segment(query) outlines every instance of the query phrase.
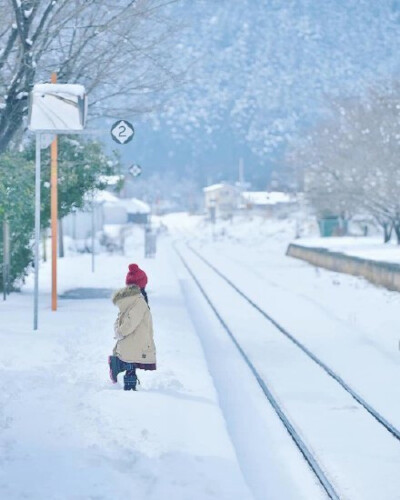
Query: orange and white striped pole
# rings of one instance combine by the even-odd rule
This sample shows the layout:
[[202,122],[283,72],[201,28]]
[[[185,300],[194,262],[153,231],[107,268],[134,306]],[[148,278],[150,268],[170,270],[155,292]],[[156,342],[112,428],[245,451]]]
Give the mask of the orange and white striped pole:
[[[58,166],[58,141],[56,135],[51,144],[51,224],[52,246],[52,283],[51,306],[53,311],[57,311],[57,246],[58,224],[58,172],[57,174]],[[57,74],[53,72],[51,76],[51,83],[57,83]]]

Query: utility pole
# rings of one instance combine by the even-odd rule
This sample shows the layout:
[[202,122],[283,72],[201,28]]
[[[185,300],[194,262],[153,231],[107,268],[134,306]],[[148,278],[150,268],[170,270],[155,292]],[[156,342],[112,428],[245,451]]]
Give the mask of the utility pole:
[[239,182],[241,192],[243,189],[244,191],[244,165],[243,158],[240,158],[239,161]]
[[239,206],[243,205],[245,201],[243,195],[245,189],[244,182],[245,182],[244,175],[244,164],[242,156],[239,160]]
[[[58,164],[57,158],[58,156],[58,141],[57,134],[51,144],[51,223],[52,245],[52,292],[51,307],[53,311],[57,311],[57,254],[58,212],[58,172],[57,174]],[[51,83],[55,84],[57,81],[57,75],[53,72],[51,76]]]
[[94,191],[92,191],[91,208],[91,249],[92,257],[91,255],[92,272],[95,272],[95,210],[94,195]]

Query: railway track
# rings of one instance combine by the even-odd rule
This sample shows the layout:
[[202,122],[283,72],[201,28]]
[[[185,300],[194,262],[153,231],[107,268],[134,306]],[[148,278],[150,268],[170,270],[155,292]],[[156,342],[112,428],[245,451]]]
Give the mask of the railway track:
[[[229,336],[259,384],[264,394],[273,408],[297,447],[322,486],[329,498],[338,500],[340,497],[333,483],[324,471],[315,455],[302,438],[299,431],[282,408],[270,388],[238,341],[234,333],[226,322],[186,260],[174,243],[174,248],[184,266],[196,284],[204,298]],[[343,389],[383,427],[396,440],[400,441],[400,431],[396,428],[366,401],[344,380],[281,325],[241,290],[225,275],[190,245],[186,243],[188,250],[200,260],[269,322],[305,355],[316,364]]]
[[400,442],[400,431],[367,402],[341,377],[318,357],[313,353],[293,335],[281,325],[264,310],[259,306],[242,291],[228,278],[222,273],[190,245],[186,244],[189,250],[193,253],[228,284],[232,288],[241,296],[255,309],[270,322],[287,338],[294,344],[307,356],[325,371],[331,377],[362,406],[389,432]]

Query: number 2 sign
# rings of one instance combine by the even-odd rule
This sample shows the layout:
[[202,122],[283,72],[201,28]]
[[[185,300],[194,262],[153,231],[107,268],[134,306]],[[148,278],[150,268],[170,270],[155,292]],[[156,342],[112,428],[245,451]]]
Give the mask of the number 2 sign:
[[120,144],[125,144],[131,141],[134,135],[135,131],[133,125],[129,122],[125,120],[119,120],[112,125],[111,129],[111,133],[112,139],[116,142]]

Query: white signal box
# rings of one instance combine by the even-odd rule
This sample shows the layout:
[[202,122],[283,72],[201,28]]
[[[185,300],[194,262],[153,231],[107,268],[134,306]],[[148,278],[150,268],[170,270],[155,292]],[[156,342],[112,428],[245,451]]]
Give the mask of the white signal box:
[[69,132],[84,130],[87,113],[87,98],[84,86],[77,84],[35,84],[30,95],[29,121],[28,126],[31,131],[62,131]]

